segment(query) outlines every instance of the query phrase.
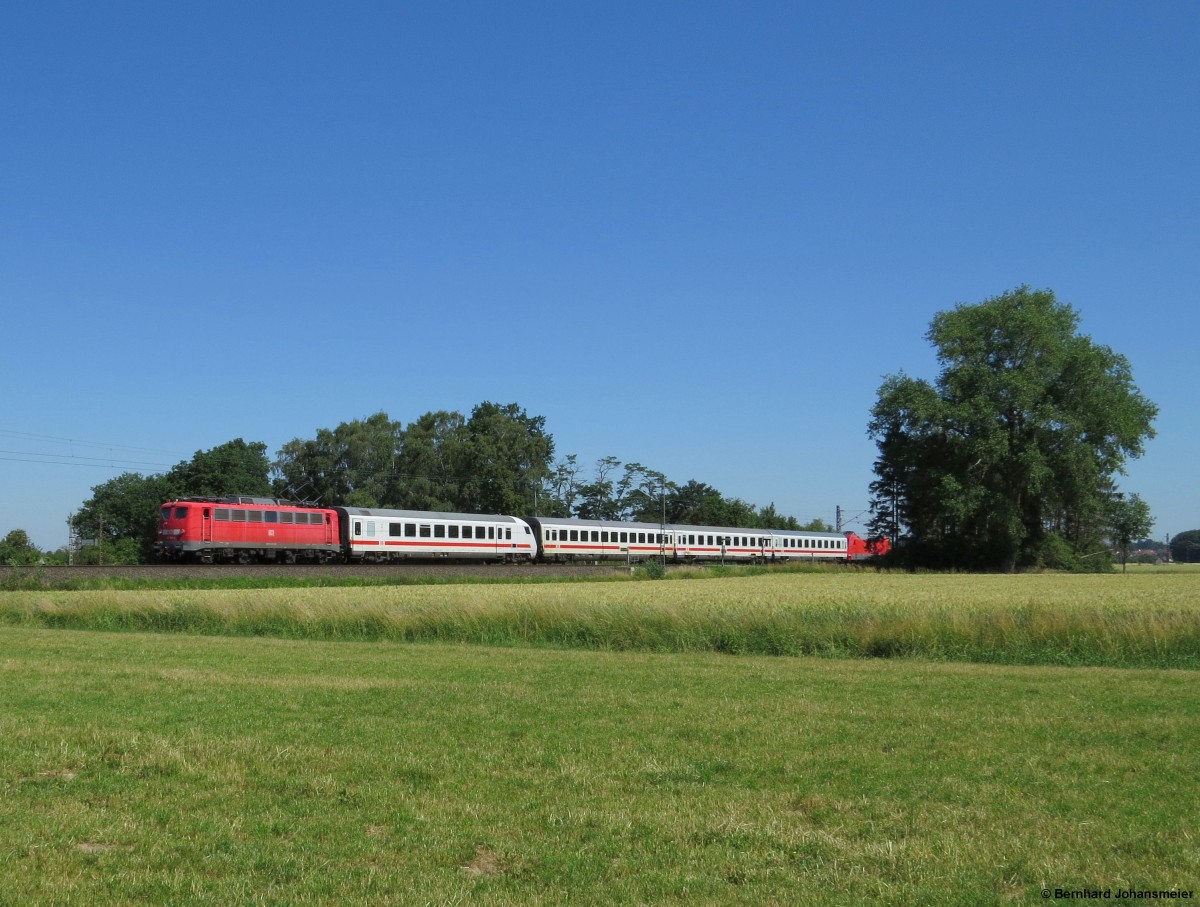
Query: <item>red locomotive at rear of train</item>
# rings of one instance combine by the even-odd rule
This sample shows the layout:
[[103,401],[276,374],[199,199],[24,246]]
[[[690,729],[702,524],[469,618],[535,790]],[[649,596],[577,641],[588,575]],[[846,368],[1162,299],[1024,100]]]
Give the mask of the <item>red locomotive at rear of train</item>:
[[846,533],[848,548],[848,561],[852,562],[868,560],[886,555],[890,549],[890,544],[888,538],[869,539],[863,538],[853,533]]
[[161,509],[157,549],[167,559],[196,561],[202,563],[226,562],[245,563],[268,561],[282,563],[321,562],[341,558],[340,528],[336,510],[296,506],[268,498],[233,496],[220,498],[189,498],[165,503]]

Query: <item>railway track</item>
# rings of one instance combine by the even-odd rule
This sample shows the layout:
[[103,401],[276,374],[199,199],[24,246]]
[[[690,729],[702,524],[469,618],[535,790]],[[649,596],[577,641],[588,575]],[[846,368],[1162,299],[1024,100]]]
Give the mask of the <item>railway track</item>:
[[85,579],[107,578],[138,579],[152,581],[173,579],[274,578],[325,579],[459,577],[476,577],[481,579],[579,577],[626,575],[631,568],[623,564],[589,565],[585,564],[511,565],[487,564],[398,563],[394,564],[200,565],[49,566],[0,567],[0,587],[10,578],[21,578],[26,584],[35,579],[50,587]]

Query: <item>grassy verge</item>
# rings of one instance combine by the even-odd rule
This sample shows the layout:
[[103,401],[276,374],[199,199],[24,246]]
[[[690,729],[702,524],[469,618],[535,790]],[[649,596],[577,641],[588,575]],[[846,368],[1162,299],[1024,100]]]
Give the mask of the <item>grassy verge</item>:
[[1194,805],[1200,796],[1192,752],[1200,727],[1200,687],[1189,673],[640,654],[116,634],[0,628],[0,682],[7,698],[0,714],[0,900],[7,904],[855,904],[1042,903],[1042,888],[1200,889]]
[[334,640],[441,641],[493,645],[674,652],[921,658],[976,662],[1200,669],[1200,573],[1058,576],[909,575],[827,572],[709,579],[703,582],[644,582],[413,586],[323,589],[0,592],[0,624],[31,627],[170,632]]

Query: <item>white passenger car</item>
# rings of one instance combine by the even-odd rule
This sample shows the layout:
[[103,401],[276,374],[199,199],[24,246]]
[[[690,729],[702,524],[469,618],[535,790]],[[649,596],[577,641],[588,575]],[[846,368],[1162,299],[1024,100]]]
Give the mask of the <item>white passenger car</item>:
[[382,562],[396,560],[476,560],[516,562],[532,560],[536,554],[536,542],[529,524],[513,516],[337,507],[345,548],[350,559],[368,562]]
[[590,560],[622,560],[637,561],[662,555],[671,560],[699,561],[746,561],[817,560],[844,561],[848,560],[848,543],[845,535],[837,533],[671,524],[633,523],[565,518],[537,517],[528,520],[538,538],[541,559],[547,561]]

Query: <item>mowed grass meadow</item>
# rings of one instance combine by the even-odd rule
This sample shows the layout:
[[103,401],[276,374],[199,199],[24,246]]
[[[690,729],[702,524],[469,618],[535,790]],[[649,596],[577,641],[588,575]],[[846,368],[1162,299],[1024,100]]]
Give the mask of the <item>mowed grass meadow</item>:
[[278,589],[0,592],[0,904],[1001,904],[1046,902],[1042,890],[1200,891],[1198,626],[1200,573],[995,577],[816,572],[682,581]]

